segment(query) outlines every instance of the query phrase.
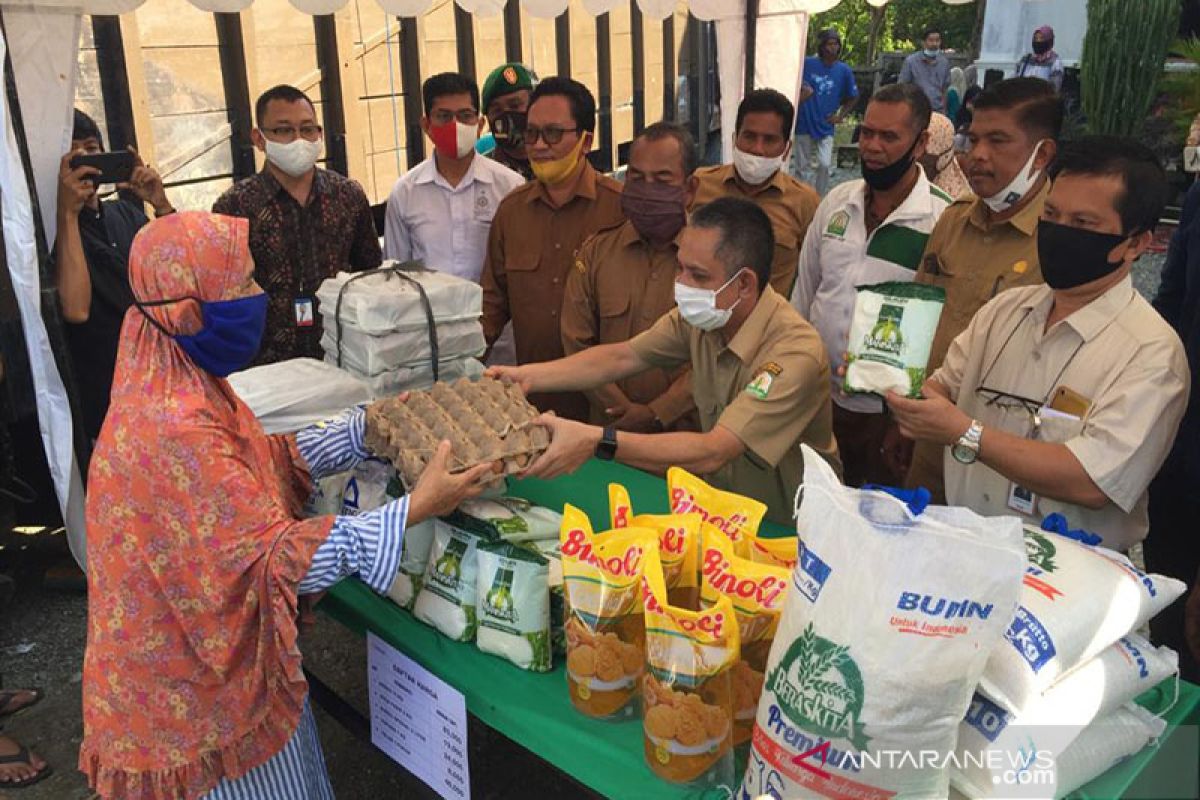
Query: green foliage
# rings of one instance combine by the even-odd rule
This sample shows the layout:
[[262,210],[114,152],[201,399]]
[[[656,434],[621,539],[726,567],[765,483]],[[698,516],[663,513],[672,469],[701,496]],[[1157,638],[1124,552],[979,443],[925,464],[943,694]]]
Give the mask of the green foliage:
[[1168,47],[1177,28],[1180,5],[1178,0],[1140,0],[1134,4],[1127,0],[1088,0],[1088,22],[1080,65],[1083,105],[1090,133],[1131,136],[1140,131],[1154,97],[1154,89],[1160,78]]
[[[892,51],[907,52],[917,50],[921,43],[921,34],[928,25],[938,26],[943,32],[943,46],[961,51],[969,48],[976,12],[974,3],[955,6],[947,5],[941,0],[892,0],[883,11],[883,21],[876,44],[876,53]],[[867,62],[872,19],[872,9],[865,0],[844,0],[832,10],[814,16],[811,21],[808,40],[810,54],[815,54],[817,33],[825,28],[834,27],[841,33],[843,42],[843,59],[848,63],[857,66],[870,66]]]
[[[1200,69],[1183,72],[1164,74],[1159,84],[1159,91],[1167,96],[1166,101],[1162,108],[1162,114],[1168,121],[1171,134],[1177,137],[1182,142],[1186,137],[1193,121],[1200,112]],[[1200,66],[1200,39],[1178,40],[1170,49],[1171,53]]]

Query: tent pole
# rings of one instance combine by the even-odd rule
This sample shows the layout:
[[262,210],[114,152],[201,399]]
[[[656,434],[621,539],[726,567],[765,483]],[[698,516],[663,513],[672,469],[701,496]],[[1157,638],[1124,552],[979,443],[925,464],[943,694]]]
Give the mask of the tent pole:
[[457,59],[458,72],[475,80],[476,76],[476,66],[473,15],[454,3],[454,18],[456,37]]
[[674,26],[674,13],[662,22],[662,49],[663,65],[662,82],[663,102],[661,119],[672,120],[676,118],[675,88],[677,79]]
[[571,77],[571,38],[570,13],[569,8],[555,18],[555,34],[557,75],[565,77]]
[[631,46],[632,70],[632,111],[633,133],[635,137],[641,133],[645,126],[646,111],[645,106],[645,63],[644,20],[636,0],[630,0]]
[[744,79],[744,94],[749,94],[754,88],[754,77],[756,58],[758,0],[745,0],[745,56]]
[[507,0],[504,11],[504,25],[505,59],[510,62],[522,62],[521,12],[518,0]]
[[214,13],[227,118],[231,128],[230,143],[233,175],[235,182],[249,177],[256,173],[254,149],[249,135],[254,125],[245,54],[240,13]]
[[345,113],[337,38],[336,22],[333,15],[313,15],[317,62],[320,75],[321,96],[328,168],[344,176],[348,176],[348,166]]
[[607,12],[595,17],[595,27],[598,85],[598,144],[604,171],[608,172],[613,168],[612,147],[613,110],[612,105],[612,73],[610,31],[610,16]]
[[420,125],[422,113],[420,47],[418,33],[418,20],[413,17],[401,17],[399,42],[405,128],[405,145],[408,170],[412,168],[425,159],[425,149],[424,138]]

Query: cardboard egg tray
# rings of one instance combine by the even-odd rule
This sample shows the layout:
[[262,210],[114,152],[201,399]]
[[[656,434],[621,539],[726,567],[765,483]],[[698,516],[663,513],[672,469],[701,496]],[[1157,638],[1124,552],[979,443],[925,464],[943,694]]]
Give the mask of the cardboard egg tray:
[[485,462],[502,462],[505,475],[515,473],[524,468],[548,447],[549,435],[545,428],[531,424],[539,412],[526,401],[518,386],[486,378],[475,381],[463,378],[450,383],[437,382],[427,391],[411,392],[406,402],[394,397],[377,401],[367,408],[365,444],[376,454],[393,462],[407,486],[413,486],[434,454],[440,441],[449,440],[452,446],[450,470],[455,473]]

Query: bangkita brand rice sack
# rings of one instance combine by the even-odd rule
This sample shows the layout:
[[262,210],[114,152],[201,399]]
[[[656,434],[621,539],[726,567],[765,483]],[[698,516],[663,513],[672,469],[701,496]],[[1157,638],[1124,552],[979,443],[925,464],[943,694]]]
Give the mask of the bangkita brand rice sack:
[[437,519],[422,587],[416,598],[413,613],[417,619],[436,628],[446,636],[457,641],[469,641],[474,638],[477,625],[477,598],[476,594],[477,546],[486,539],[475,532],[464,530]]
[[667,473],[667,479],[671,510],[673,514],[699,513],[705,524],[721,531],[733,542],[736,554],[745,557],[746,537],[756,534],[767,509],[765,505],[759,501],[712,487],[679,467],[671,467]]
[[[845,488],[818,453],[803,445],[805,472],[798,526],[806,534],[769,658],[742,793],[747,799],[770,793],[787,798],[823,796],[829,798],[946,797],[949,787],[946,764],[989,651],[999,644],[1017,603],[1025,561],[1019,522],[1013,518],[985,519],[965,509],[930,506],[914,517],[905,504],[885,493]],[[923,751],[939,755],[925,762],[910,757]]]
[[1141,573],[1124,556],[1103,548],[1088,546],[1056,534],[1025,527],[1024,540],[1029,562],[1022,589],[1020,605],[1005,635],[1006,643],[991,654],[979,690],[1010,712],[1024,714],[1054,682],[1148,620],[1180,596],[1186,588],[1182,582],[1166,576]]
[[547,560],[532,550],[505,542],[480,544],[477,553],[477,604],[478,628],[475,641],[479,650],[505,658],[522,669],[543,672],[551,669],[551,644],[548,576],[549,572]]
[[1007,779],[1011,770],[1023,768],[1031,751],[1050,755],[1057,759],[1090,723],[1109,714],[1162,682],[1178,669],[1178,655],[1166,647],[1156,647],[1140,636],[1129,634],[1057,682],[1021,716],[1011,714],[982,695],[976,695],[964,720],[959,728],[958,757],[951,771],[951,784],[972,798],[1044,796],[1045,786],[1037,783],[1017,784]]
[[661,564],[655,548],[647,553],[645,573],[642,580],[645,616],[647,671],[644,681],[643,739],[646,762],[657,775],[672,782],[721,787],[721,797],[732,796],[735,786],[732,732],[733,710],[732,670],[739,657],[739,629],[729,597],[721,597],[709,608],[698,612],[669,605]]
[[609,494],[611,523],[614,530],[632,526],[653,529],[658,537],[658,550],[670,601],[673,605],[695,609],[698,599],[698,576],[697,563],[702,517],[698,514],[634,515],[627,489],[618,484],[609,484]]
[[581,713],[598,718],[625,719],[637,716],[636,702],[645,659],[645,631],[641,597],[641,582],[647,552],[657,548],[657,534],[649,529],[634,527],[594,534],[586,514],[569,504],[565,507],[561,539],[561,553],[566,606],[567,672],[568,691],[573,704]]
[[701,550],[701,602],[704,607],[713,607],[724,597],[732,602],[741,642],[741,655],[733,671],[734,725],[734,744],[739,745],[750,740],[764,679],[764,671],[769,653],[786,600],[790,571],[782,568],[753,562],[733,555],[733,545],[720,533],[712,532],[705,537]]
[[846,392],[886,394],[889,390],[906,397],[920,398],[932,344],[945,301],[945,289],[922,284],[903,282],[891,282],[859,287],[847,345],[848,356],[844,384]]
[[428,519],[407,528],[403,533],[400,565],[397,575],[388,591],[388,597],[400,607],[411,610],[416,597],[422,587],[437,524],[436,519]]

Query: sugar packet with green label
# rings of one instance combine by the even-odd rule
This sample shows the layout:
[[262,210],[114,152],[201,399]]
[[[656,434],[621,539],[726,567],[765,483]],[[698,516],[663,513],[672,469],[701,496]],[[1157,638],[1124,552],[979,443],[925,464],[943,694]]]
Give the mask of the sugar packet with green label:
[[476,584],[478,544],[488,539],[476,532],[463,529],[439,519],[434,522],[434,534],[421,587],[414,603],[413,614],[419,620],[436,628],[449,638],[459,641],[470,641],[475,637],[477,625],[477,607]]
[[551,670],[551,646],[548,571],[548,561],[532,549],[504,542],[480,544],[477,554],[477,580],[476,587],[478,626],[476,641],[480,650],[506,659],[522,669],[542,672]]
[[939,287],[907,282],[888,282],[859,287],[850,329],[844,389],[850,393],[871,393],[883,395],[890,391],[913,398],[920,397],[932,344],[945,302],[945,290]]

